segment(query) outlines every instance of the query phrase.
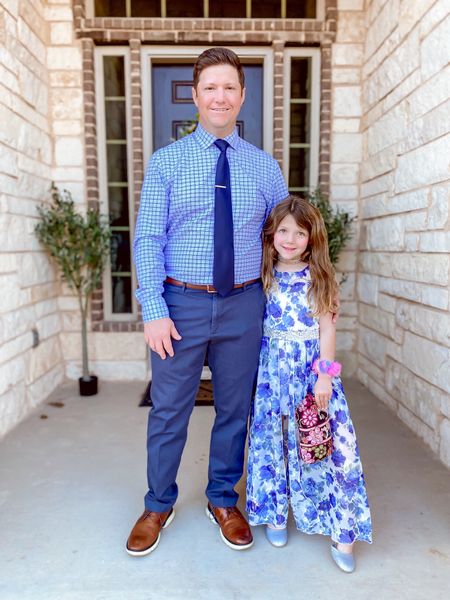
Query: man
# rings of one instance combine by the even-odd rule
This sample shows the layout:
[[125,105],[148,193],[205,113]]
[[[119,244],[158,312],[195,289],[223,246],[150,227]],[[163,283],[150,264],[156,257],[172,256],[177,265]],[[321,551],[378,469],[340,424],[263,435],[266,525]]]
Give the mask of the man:
[[212,372],[216,416],[211,435],[207,495],[207,516],[219,525],[221,538],[230,547],[237,550],[249,548],[254,541],[248,524],[236,506],[238,496],[234,489],[242,474],[249,407],[258,363],[264,302],[260,278],[262,226],[271,209],[288,194],[279,166],[273,158],[240,138],[236,130],[236,120],[245,98],[244,72],[237,56],[226,48],[211,48],[201,54],[194,65],[192,95],[199,112],[199,123],[194,133],[154,153],[150,161],[143,186],[134,242],[135,257],[139,286],[136,295],[142,306],[145,339],[152,351],[152,408],[149,414],[147,447],[148,453],[148,491],[145,497],[145,510],[136,523],[127,541],[127,553],[136,556],[146,555],[157,547],[161,532],[173,519],[178,489],[175,481],[186,439],[189,418],[193,408],[205,357]]

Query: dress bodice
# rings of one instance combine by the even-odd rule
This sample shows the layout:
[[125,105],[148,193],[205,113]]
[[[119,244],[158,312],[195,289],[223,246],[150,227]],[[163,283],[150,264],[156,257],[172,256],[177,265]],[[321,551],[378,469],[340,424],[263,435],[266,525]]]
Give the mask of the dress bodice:
[[275,270],[273,284],[268,294],[264,322],[265,329],[290,332],[303,332],[312,334],[318,332],[319,324],[318,318],[311,315],[311,309],[307,297],[307,293],[311,283],[309,267],[307,266],[300,271],[288,272]]

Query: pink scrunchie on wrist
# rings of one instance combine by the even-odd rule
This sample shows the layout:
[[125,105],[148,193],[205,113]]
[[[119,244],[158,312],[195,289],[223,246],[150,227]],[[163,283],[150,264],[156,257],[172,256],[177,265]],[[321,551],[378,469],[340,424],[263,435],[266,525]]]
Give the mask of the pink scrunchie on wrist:
[[340,363],[336,361],[331,361],[320,359],[316,359],[313,364],[312,371],[318,375],[321,374],[326,374],[332,377],[336,377],[340,375],[342,367]]

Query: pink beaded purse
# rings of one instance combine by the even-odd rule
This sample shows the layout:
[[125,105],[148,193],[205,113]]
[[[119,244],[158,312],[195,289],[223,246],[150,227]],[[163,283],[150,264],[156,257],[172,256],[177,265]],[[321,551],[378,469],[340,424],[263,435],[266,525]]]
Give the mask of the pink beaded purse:
[[308,393],[301,404],[296,407],[295,416],[298,431],[299,449],[300,458],[307,464],[313,464],[322,460],[330,456],[333,450],[333,442],[331,432],[329,414],[325,411],[319,411],[312,393]]

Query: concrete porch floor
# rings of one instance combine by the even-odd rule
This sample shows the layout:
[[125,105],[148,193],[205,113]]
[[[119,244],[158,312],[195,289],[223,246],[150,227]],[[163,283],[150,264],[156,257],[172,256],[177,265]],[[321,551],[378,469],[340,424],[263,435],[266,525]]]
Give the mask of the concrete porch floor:
[[[372,511],[374,530],[374,545],[359,543],[356,548],[357,570],[350,576],[339,571],[330,558],[328,538],[298,534],[291,522],[288,546],[275,550],[266,542],[262,528],[254,528],[255,545],[249,551],[237,552],[226,547],[220,539],[218,529],[209,522],[204,514],[209,438],[214,409],[197,406],[191,419],[189,435],[178,479],[180,494],[173,523],[164,531],[158,550],[145,558],[132,558],[125,553],[124,543],[135,520],[142,511],[145,489],[145,446],[147,409],[137,407],[144,383],[102,383],[98,397],[78,398],[74,382],[60,387],[47,401],[64,403],[62,407],[43,404],[0,443],[0,600],[231,600],[314,599],[441,600],[450,598],[450,473],[432,454],[393,414],[356,381],[346,381],[346,390],[359,440]],[[244,501],[243,481],[238,488]]]

